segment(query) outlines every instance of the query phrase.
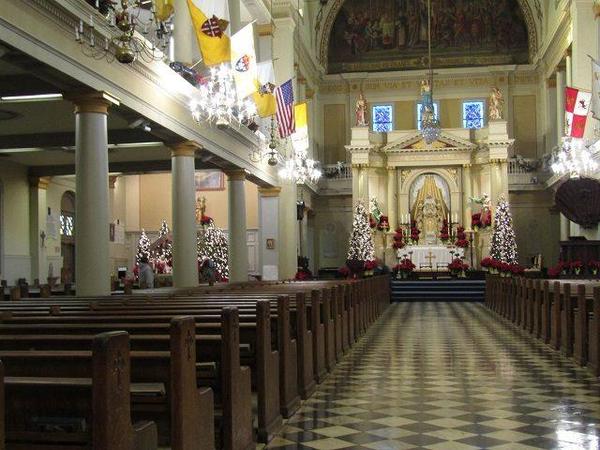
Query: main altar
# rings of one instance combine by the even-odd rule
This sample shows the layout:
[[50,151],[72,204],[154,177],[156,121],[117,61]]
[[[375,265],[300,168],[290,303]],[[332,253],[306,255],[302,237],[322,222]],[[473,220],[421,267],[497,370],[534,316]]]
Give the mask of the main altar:
[[[488,253],[491,229],[473,229],[472,215],[481,211],[481,206],[472,199],[486,199],[487,205],[494,205],[501,196],[508,197],[508,168],[507,161],[513,140],[508,137],[506,120],[490,120],[487,127],[478,130],[460,129],[442,129],[437,140],[427,145],[419,130],[396,130],[385,133],[372,132],[368,126],[352,127],[350,144],[346,146],[351,158],[353,204],[361,200],[366,206],[376,201],[389,223],[389,231],[376,231],[376,256],[392,267],[399,258],[409,257],[418,268],[442,268],[458,256],[477,269],[482,256]],[[394,236],[397,229],[406,235],[406,246],[400,249],[393,248]],[[463,228],[468,244],[465,249],[455,246],[458,230]],[[418,241],[410,240],[410,233],[416,228],[419,232]],[[442,235],[446,225],[449,237]]]

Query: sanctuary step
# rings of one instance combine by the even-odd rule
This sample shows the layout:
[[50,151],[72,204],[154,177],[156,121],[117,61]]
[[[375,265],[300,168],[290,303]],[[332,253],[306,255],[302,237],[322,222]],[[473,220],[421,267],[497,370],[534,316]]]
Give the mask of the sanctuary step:
[[485,280],[456,280],[391,280],[391,298],[393,302],[422,301],[437,301],[480,302],[484,301],[485,291]]

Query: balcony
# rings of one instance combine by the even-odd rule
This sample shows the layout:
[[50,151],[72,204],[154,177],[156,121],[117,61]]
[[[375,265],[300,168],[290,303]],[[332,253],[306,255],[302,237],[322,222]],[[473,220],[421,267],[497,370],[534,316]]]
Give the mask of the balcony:
[[323,165],[322,169],[323,175],[319,183],[319,195],[352,195],[352,167],[346,163],[338,162],[337,164]]
[[545,183],[551,174],[544,168],[543,160],[528,158],[514,157],[508,159],[508,176],[509,190],[514,191],[537,190],[542,190],[546,188]]

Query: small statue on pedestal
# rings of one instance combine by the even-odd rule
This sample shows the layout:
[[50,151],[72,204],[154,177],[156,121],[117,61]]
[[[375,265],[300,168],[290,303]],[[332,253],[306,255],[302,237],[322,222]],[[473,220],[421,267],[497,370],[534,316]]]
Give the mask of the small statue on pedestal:
[[489,120],[503,120],[503,112],[504,100],[503,95],[499,88],[493,87],[490,97],[489,104]]
[[367,102],[362,92],[361,92],[357,100],[355,107],[356,122],[356,126],[368,126],[367,117]]

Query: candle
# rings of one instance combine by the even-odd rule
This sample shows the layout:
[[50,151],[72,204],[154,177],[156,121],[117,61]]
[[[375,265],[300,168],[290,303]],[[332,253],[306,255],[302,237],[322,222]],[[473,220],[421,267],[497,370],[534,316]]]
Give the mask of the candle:
[[76,41],[79,41],[80,39],[79,31],[79,27],[77,26],[75,26],[75,33]]
[[408,222],[407,222],[410,226],[411,222],[411,215],[412,214],[408,213]]

